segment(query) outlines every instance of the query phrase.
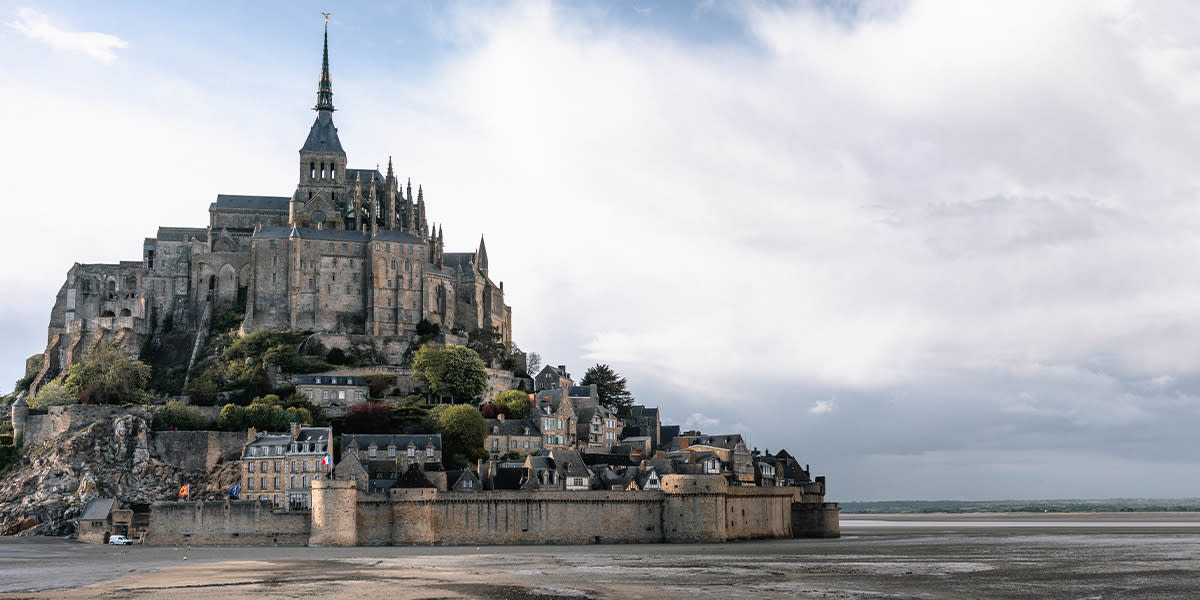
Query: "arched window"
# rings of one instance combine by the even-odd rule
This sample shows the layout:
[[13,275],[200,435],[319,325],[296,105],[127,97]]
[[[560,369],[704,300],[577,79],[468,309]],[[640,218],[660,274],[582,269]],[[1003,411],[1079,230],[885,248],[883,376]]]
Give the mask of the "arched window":
[[320,164],[320,178],[325,180],[326,176],[326,165],[323,161]]
[[109,294],[117,292],[116,291],[116,282],[117,281],[109,279],[107,285]]
[[[310,162],[310,179],[315,179],[316,177],[316,169],[315,162]],[[310,193],[310,199],[311,197],[311,191]]]

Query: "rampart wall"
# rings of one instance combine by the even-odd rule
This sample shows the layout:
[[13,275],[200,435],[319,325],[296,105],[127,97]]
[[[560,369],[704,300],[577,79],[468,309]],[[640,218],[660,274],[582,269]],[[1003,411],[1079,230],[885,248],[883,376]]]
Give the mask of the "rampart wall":
[[273,510],[270,502],[251,500],[225,500],[227,501],[157,502],[151,506],[150,528],[144,543],[152,545],[172,545],[185,544],[208,545],[304,545],[309,542],[311,523],[309,512],[283,512]]
[[272,511],[269,504],[252,501],[196,502],[161,502],[152,506],[151,531],[147,544],[306,544],[316,546],[443,544],[447,545],[714,542],[748,539],[800,537],[837,537],[837,505],[833,503],[803,503],[800,488],[774,487],[728,487],[720,475],[668,475],[663,478],[663,491],[526,491],[444,492],[433,489],[395,489],[385,494],[360,492],[352,481],[323,480],[312,482],[312,512],[285,513]]

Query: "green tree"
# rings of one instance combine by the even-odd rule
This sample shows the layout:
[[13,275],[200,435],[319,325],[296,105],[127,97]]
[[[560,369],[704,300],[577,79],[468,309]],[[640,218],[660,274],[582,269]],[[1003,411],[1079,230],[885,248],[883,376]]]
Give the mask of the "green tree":
[[417,351],[413,364],[413,379],[425,384],[425,389],[431,398],[437,399],[449,394],[455,402],[469,401],[479,396],[487,388],[487,374],[483,361],[475,351],[462,346],[453,345],[442,348],[427,344]]
[[78,396],[63,385],[56,381],[52,381],[42,386],[34,398],[28,401],[29,407],[32,409],[43,410],[52,406],[58,406],[76,404],[78,403]]
[[517,419],[524,419],[528,417],[530,404],[529,395],[523,391],[517,390],[508,390],[498,394],[493,402],[503,408],[508,418]]
[[147,403],[150,398],[145,389],[151,373],[150,366],[129,356],[120,346],[101,342],[89,348],[84,360],[75,363],[68,369],[64,382],[67,389],[78,395],[81,402],[95,404]]
[[486,326],[469,333],[467,347],[473,350],[479,355],[486,365],[491,366],[501,362],[506,358],[508,354],[497,330],[490,326]]
[[172,429],[189,431],[206,429],[209,425],[198,407],[186,405],[176,400],[170,400],[164,406],[154,411],[153,428],[157,430],[163,430]]
[[443,462],[450,468],[461,468],[471,461],[488,456],[483,447],[487,432],[486,422],[478,410],[471,405],[458,405],[437,407],[430,414],[436,418],[437,431],[442,437]]
[[582,386],[596,384],[600,404],[614,411],[620,415],[626,415],[635,400],[631,393],[626,388],[626,379],[621,377],[606,364],[598,364],[588,369],[578,384]]
[[421,403],[421,398],[417,396],[409,396],[393,404],[391,408],[392,414],[391,420],[394,433],[415,434],[433,433],[435,431],[426,420],[428,416],[428,410]]
[[224,431],[243,431],[247,429],[246,420],[246,410],[244,407],[232,403],[224,405],[220,412],[217,421],[217,429]]

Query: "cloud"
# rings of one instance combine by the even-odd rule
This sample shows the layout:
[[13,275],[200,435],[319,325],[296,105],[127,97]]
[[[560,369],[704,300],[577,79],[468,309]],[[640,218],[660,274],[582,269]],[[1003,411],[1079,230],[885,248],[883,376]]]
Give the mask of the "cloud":
[[[738,21],[740,36],[712,42],[655,28],[669,18],[640,19],[637,30],[550,2],[515,2],[481,11],[450,8],[436,29],[445,49],[420,77],[395,77],[395,63],[333,44],[337,123],[353,167],[394,160],[399,172],[423,184],[430,218],[446,225],[447,251],[470,251],[486,232],[492,278],[504,281],[518,345],[579,373],[594,361],[612,364],[642,403],[661,407],[665,422],[714,431],[724,424],[750,424],[757,447],[786,448],[829,478],[833,498],[1070,496],[1112,493],[1108,466],[1150,494],[1200,495],[1200,482],[1162,475],[1200,468],[1190,451],[1200,415],[1200,282],[1191,269],[1200,257],[1200,174],[1192,164],[1200,152],[1200,19],[1189,2],[990,2],[917,0],[896,3],[755,5],[718,11]],[[9,280],[38,280],[7,301],[41,304],[22,313],[41,326],[69,263],[135,260],[154,225],[199,225],[215,192],[287,195],[294,185],[295,149],[310,123],[311,88],[250,103],[217,96],[205,82],[181,81],[175,97],[115,105],[103,82],[84,78],[56,91],[43,82],[18,88],[16,138],[31,140],[0,155],[31,175],[14,182],[14,215],[1,244],[21,260]],[[47,246],[40,231],[15,225],[43,220],[44,205],[68,214],[59,243]],[[63,196],[53,185],[65,163],[89,193]],[[140,183],[130,187],[127,172],[93,158],[107,154],[137,167]],[[212,119],[188,111],[237,105]],[[205,169],[215,155],[229,168]]]
[[822,414],[826,414],[834,410],[834,404],[832,401],[824,400],[818,400],[813,406],[808,409],[809,413],[818,415]]
[[57,48],[86,55],[109,64],[117,58],[114,49],[128,48],[128,43],[117,36],[95,32],[73,32],[60,29],[50,24],[48,17],[44,14],[29,8],[20,8],[17,12],[19,20],[7,23],[8,26],[22,33],[31,39],[41,41]]

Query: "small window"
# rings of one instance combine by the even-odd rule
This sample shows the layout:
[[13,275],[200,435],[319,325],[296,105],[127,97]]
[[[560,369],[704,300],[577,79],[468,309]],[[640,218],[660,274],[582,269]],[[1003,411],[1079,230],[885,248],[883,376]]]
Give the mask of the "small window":
[[348,251],[348,244],[344,243],[340,245],[342,246],[341,247],[342,251]]
[[269,247],[273,249],[277,248],[277,240],[273,239],[272,239],[270,240],[269,241]]
[[411,446],[409,446],[407,450],[407,456],[410,457],[414,457],[415,455],[415,447]]
[[433,457],[434,455],[434,448],[431,446],[427,446],[426,451],[426,457]]
[[252,461],[247,463],[247,472],[249,473],[253,473],[254,471],[255,463]]

